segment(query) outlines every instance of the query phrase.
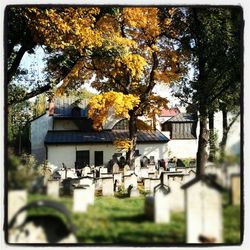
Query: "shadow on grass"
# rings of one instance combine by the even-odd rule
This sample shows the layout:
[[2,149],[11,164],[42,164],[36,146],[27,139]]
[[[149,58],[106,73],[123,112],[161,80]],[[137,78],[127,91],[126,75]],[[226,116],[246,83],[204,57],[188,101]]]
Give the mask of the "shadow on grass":
[[144,214],[137,214],[139,215],[127,216],[116,216],[112,218],[112,220],[118,222],[116,221],[121,221],[125,222],[123,221],[137,223],[147,222],[145,221],[149,222],[151,220]]

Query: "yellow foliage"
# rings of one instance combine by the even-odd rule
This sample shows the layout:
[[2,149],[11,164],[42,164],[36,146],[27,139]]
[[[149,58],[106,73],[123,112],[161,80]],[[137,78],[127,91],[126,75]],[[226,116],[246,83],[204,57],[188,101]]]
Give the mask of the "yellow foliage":
[[113,143],[116,148],[120,150],[123,150],[127,152],[128,150],[132,148],[132,140],[128,139],[117,139],[119,140],[115,140]]
[[108,92],[92,97],[89,102],[89,107],[88,114],[89,118],[93,119],[94,122],[93,127],[96,129],[100,130],[105,122],[108,116],[108,113],[111,108],[113,108],[115,115],[121,117],[129,118],[129,116],[128,112],[140,103],[139,97],[131,95],[132,94],[126,95],[120,92],[116,92],[112,91]]

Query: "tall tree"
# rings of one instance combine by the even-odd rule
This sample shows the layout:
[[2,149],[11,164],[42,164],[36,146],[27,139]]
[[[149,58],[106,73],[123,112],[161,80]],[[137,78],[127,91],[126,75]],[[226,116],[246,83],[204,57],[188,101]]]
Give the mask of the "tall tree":
[[[190,46],[193,53],[193,66],[195,70],[194,79],[191,81],[187,80],[181,87],[181,91],[177,94],[182,100],[187,101],[186,95],[188,94],[192,103],[190,104],[199,112],[200,124],[200,130],[197,157],[197,175],[204,175],[205,165],[208,155],[206,151],[209,137],[209,131],[207,127],[207,122],[210,114],[210,139],[213,135],[213,113],[219,110],[221,106],[222,100],[230,100],[235,105],[239,106],[240,100],[240,84],[241,80],[240,57],[241,38],[240,33],[242,13],[240,8],[218,8],[197,8],[189,9],[188,15],[190,26],[190,33],[191,41]],[[213,151],[213,143],[211,148]]]
[[102,93],[98,96],[93,97],[90,103],[89,115],[94,121],[94,126],[100,130],[108,115],[108,111],[113,108],[117,116],[126,116],[129,120],[129,138],[127,138],[127,161],[132,166],[136,146],[137,132],[137,120],[139,116],[148,114],[159,109],[159,103],[166,105],[163,99],[153,93],[153,89],[157,83],[166,84],[179,80],[186,72],[188,57],[185,40],[186,20],[185,14],[182,9],[172,8],[46,8],[42,9],[36,8],[29,8],[24,11],[36,40],[65,55],[72,53],[80,56],[67,76],[63,79],[63,83],[57,92],[62,94],[66,87],[74,86],[88,79],[95,78],[92,86]]

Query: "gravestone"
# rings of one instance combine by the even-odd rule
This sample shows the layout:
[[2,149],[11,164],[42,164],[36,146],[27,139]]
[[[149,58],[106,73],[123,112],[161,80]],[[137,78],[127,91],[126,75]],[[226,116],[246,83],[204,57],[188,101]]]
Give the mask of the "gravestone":
[[[27,191],[25,190],[11,190],[9,191],[8,192],[8,223],[10,222],[13,217],[18,211],[18,210],[27,205],[28,198]],[[15,222],[15,226],[20,225],[25,221],[27,213],[28,212],[24,211],[17,217],[17,221]]]
[[94,182],[94,181],[93,177],[87,176],[83,176],[85,177],[81,177],[79,183],[81,185],[87,185],[91,186]]
[[113,196],[114,194],[114,182],[113,177],[106,177],[102,178],[102,195],[105,196]]
[[141,172],[141,178],[143,179],[144,178],[148,178],[149,177],[148,174],[148,168],[146,167],[141,167],[140,174]]
[[138,176],[136,177],[141,178],[141,167],[140,166],[136,166],[134,170],[134,173]]
[[181,187],[184,183],[183,181],[184,175],[180,173],[175,173],[177,174],[171,173],[169,173],[168,180],[168,185],[171,189],[171,193],[169,194],[170,206],[170,210],[176,212],[180,212],[184,211],[185,206],[184,203],[184,191]]
[[99,169],[100,177],[102,177],[102,174],[107,174],[108,173],[108,169],[104,167],[102,167]]
[[114,174],[119,173],[119,165],[116,163],[115,162],[112,168],[112,173]]
[[155,164],[148,164],[148,168],[149,172],[155,172],[156,170]]
[[156,186],[154,190],[154,222],[157,223],[169,223],[170,219],[170,201],[169,197],[170,189],[169,187],[163,184],[160,184]]
[[223,239],[222,206],[222,200],[221,195],[222,187],[215,182],[215,180],[207,176],[202,176],[204,177],[196,178],[187,183],[182,186],[185,192],[185,204],[186,228],[187,232],[186,233],[186,243],[223,243]]
[[122,183],[122,173],[120,172],[121,173],[117,173],[113,174],[113,175],[114,183],[116,179],[119,183]]
[[141,166],[140,160],[140,156],[136,156],[135,159],[135,163],[134,161],[135,168],[138,167],[140,168]]
[[232,198],[231,196],[232,204],[235,205],[240,205],[241,193],[240,174],[239,176],[239,174],[235,174],[231,176],[231,192]]
[[139,197],[140,195],[139,190],[137,188],[133,187],[130,189],[129,190],[129,196],[132,197]]
[[144,191],[146,192],[150,191],[150,187],[151,179],[149,178],[144,178],[143,182],[144,184]]
[[86,212],[89,204],[90,204],[90,198],[89,198],[91,194],[90,195],[91,191],[90,188],[86,186],[77,186],[79,187],[75,187],[73,193],[73,211],[76,212]]
[[128,172],[132,170],[130,169],[129,165],[125,165],[123,171],[124,175],[128,175]]
[[86,175],[91,173],[91,171],[90,167],[86,166],[85,168],[84,166],[83,172],[83,176],[87,176]]
[[127,190],[129,189],[127,188],[131,185],[135,188],[137,188],[137,176],[135,174],[131,174],[129,175],[124,175],[124,189]]
[[58,180],[48,180],[47,187],[47,195],[53,197],[53,198],[57,198],[59,197],[60,181]]
[[154,193],[154,188],[161,183],[161,180],[158,178],[150,178],[150,191],[149,189],[150,193],[154,194],[152,193]]

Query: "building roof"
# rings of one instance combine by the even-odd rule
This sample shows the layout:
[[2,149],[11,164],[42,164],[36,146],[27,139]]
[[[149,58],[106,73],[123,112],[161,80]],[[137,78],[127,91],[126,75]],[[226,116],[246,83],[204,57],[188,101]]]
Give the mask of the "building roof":
[[171,108],[169,109],[162,109],[160,115],[160,117],[171,117],[175,116],[180,113],[180,110],[177,108]]
[[[118,139],[124,139],[129,137],[129,131],[121,131],[103,130],[99,132],[92,132],[70,131],[59,131],[53,130],[55,131],[48,131],[44,143],[47,144],[77,144],[100,143],[112,143]],[[166,143],[170,140],[164,135],[160,131],[156,130],[157,131],[138,131],[138,135],[137,140],[138,143]]]
[[196,120],[194,116],[194,115],[186,113],[180,113],[175,116],[166,121],[167,122],[195,122]]

